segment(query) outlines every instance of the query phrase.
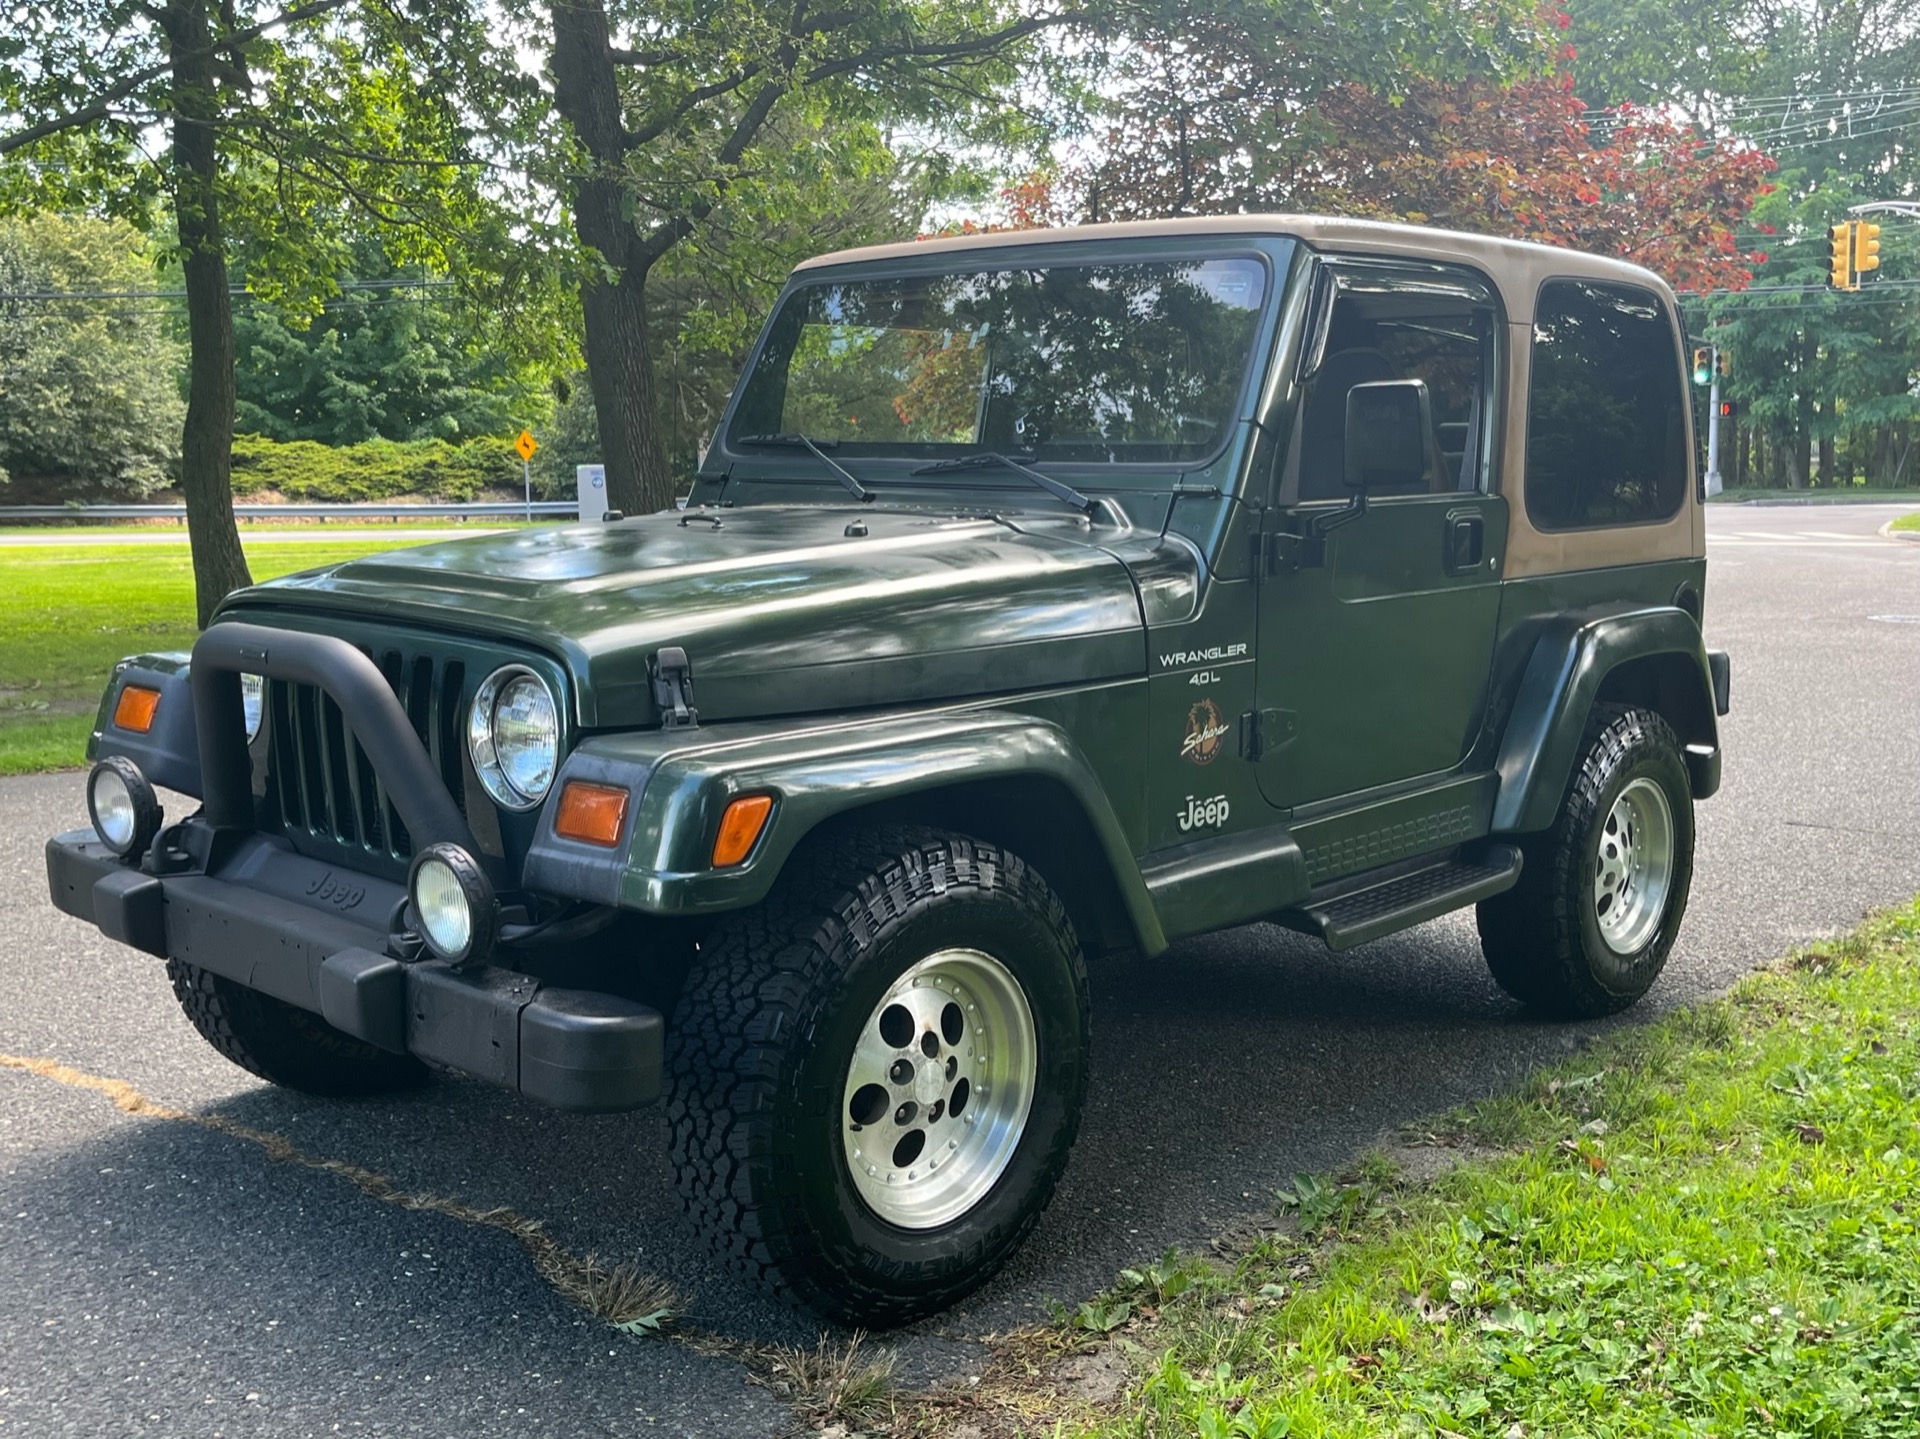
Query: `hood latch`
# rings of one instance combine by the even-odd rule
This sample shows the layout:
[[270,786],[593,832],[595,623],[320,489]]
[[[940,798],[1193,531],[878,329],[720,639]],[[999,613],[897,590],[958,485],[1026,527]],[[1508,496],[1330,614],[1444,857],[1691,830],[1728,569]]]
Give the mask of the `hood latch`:
[[673,646],[660,648],[649,660],[652,695],[661,717],[661,727],[666,730],[697,727],[699,714],[693,706],[693,684],[690,662],[683,647]]

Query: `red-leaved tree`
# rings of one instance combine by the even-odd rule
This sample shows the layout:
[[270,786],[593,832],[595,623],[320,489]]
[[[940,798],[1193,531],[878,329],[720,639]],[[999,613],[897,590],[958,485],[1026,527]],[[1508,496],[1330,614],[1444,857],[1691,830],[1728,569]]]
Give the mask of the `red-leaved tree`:
[[1410,221],[1540,241],[1630,259],[1656,270],[1680,289],[1741,288],[1760,258],[1740,251],[1734,233],[1757,197],[1768,192],[1774,161],[1742,140],[1709,136],[1664,113],[1623,108],[1592,117],[1577,96],[1572,47],[1546,39],[1566,18],[1549,11],[1539,32],[1551,65],[1529,78],[1408,79],[1392,88],[1342,83],[1305,96],[1257,35],[1225,22],[1134,58],[1137,80],[1116,104],[1100,159],[1069,177],[1089,218],[1111,219],[1260,210],[1311,211]]

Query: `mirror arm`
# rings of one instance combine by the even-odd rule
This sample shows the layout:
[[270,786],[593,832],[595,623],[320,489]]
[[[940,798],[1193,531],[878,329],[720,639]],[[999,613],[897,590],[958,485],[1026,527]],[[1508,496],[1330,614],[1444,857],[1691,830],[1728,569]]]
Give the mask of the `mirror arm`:
[[1365,488],[1356,488],[1352,493],[1346,506],[1336,511],[1312,515],[1309,525],[1309,538],[1323,539],[1326,535],[1363,517],[1368,507],[1368,496]]

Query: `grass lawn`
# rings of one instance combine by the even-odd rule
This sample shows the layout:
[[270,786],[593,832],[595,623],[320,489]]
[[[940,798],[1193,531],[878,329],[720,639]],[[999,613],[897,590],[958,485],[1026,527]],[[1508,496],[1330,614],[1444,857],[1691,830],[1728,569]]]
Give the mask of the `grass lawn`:
[[[185,544],[130,547],[0,546],[0,591],[7,607],[6,623],[0,627],[0,775],[80,765],[106,676],[117,659],[139,652],[190,648],[196,633],[190,558]],[[411,543],[369,535],[328,543],[279,544],[246,538],[246,549],[256,580]]]
[[1898,517],[1890,523],[1890,528],[1895,531],[1920,531],[1920,512],[1917,512]]
[[[1728,999],[1620,1030],[1511,1095],[1453,1115],[1394,1154],[1459,1161],[1426,1184],[1380,1155],[1335,1180],[1299,1179],[1280,1200],[1279,1228],[1223,1259],[1168,1256],[1005,1356],[972,1397],[947,1412],[977,1432],[1220,1439],[1578,1436],[1845,1436],[1849,1439],[1913,1439],[1920,1418],[1920,903],[1741,983]],[[1072,1386],[1036,1394],[1032,1377],[1071,1365],[1122,1366],[1129,1382],[1105,1402],[1074,1402]]]

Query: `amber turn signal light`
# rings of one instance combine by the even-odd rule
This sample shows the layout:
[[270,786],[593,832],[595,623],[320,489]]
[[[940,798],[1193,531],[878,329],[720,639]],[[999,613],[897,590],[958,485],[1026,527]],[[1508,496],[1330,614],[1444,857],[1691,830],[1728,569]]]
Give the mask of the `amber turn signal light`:
[[736,799],[730,803],[722,817],[712,854],[713,865],[717,867],[729,867],[741,863],[752,850],[764,828],[773,806],[772,796],[756,795]]
[[561,837],[607,847],[614,847],[619,841],[629,800],[629,791],[623,788],[569,780],[563,788],[554,831]]
[[157,689],[127,684],[121,691],[115,706],[113,723],[116,727],[144,735],[152,729],[161,695]]

